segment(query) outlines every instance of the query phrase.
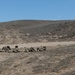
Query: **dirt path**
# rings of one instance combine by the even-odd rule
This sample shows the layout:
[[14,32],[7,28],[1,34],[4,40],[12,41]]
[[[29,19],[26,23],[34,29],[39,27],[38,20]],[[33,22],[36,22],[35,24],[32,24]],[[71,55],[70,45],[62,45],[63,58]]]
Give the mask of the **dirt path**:
[[40,42],[35,43],[31,43],[19,44],[15,44],[11,45],[11,44],[4,45],[0,45],[0,48],[4,47],[2,46],[7,46],[8,45],[12,48],[14,48],[15,45],[18,45],[20,47],[18,48],[27,47],[32,47],[45,46],[51,46],[62,45],[66,45],[75,44],[75,41],[70,41],[68,42],[48,42],[44,43]]

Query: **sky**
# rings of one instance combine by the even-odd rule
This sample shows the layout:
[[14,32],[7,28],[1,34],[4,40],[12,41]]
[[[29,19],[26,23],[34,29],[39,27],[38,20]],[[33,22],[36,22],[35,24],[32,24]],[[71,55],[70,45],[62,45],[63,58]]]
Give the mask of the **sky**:
[[75,20],[75,0],[0,0],[0,22],[10,21],[15,20]]

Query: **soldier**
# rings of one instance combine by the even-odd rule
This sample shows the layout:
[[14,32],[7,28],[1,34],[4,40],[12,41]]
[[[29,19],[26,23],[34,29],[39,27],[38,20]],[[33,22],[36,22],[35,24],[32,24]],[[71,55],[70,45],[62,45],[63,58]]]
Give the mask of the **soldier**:
[[29,49],[25,47],[24,46],[25,50],[24,52],[27,52],[28,50]]
[[35,51],[35,50],[32,46],[32,51],[36,52]]
[[45,51],[46,50],[46,46],[41,46],[37,48],[37,51]]
[[11,50],[10,46],[7,46],[8,49]]
[[19,52],[19,50],[18,46],[15,46],[16,52]]
[[37,47],[37,51],[41,51],[41,47]]
[[35,51],[33,47],[31,47],[30,49],[29,47],[29,52],[34,52]]
[[14,50],[13,48],[13,52],[17,53],[18,51],[19,53],[19,49],[18,46],[15,46]]
[[46,51],[46,46],[43,46],[43,51]]
[[37,51],[40,51],[39,47],[37,47]]
[[6,52],[10,51],[8,50],[10,49],[6,47],[8,46],[5,46],[1,49],[4,50]]

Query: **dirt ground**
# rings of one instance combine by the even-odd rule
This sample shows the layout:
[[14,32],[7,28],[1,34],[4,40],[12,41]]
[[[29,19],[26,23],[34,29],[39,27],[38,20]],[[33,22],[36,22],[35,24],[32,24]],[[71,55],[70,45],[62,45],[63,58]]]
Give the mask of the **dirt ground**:
[[[32,43],[22,44],[8,45],[11,46],[13,49],[15,45],[18,45],[20,49],[21,52],[17,53],[10,53],[4,52],[0,52],[0,75],[75,75],[75,42],[71,41],[69,42],[55,42],[39,43]],[[23,51],[24,49],[22,48],[27,47],[39,47],[41,46],[46,46],[47,48],[47,50],[46,51],[30,52],[25,52]],[[0,49],[1,48],[6,45],[0,45]]]
[[44,42],[46,43],[42,42],[31,43],[19,44],[4,44],[0,45],[0,48],[4,47],[2,46],[7,46],[7,45],[11,47],[11,48],[15,48],[13,47],[17,45],[20,47],[18,48],[29,47],[33,47],[46,46],[51,46],[62,45],[66,45],[75,44],[75,41],[71,41],[65,42],[66,41],[60,42],[56,41],[58,42]]

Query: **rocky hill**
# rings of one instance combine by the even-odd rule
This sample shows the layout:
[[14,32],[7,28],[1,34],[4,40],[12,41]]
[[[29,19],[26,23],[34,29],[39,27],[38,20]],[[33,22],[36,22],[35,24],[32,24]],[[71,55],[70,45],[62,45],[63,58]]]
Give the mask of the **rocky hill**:
[[45,20],[19,20],[17,21],[4,22],[0,22],[0,44],[15,44],[20,43],[35,42],[41,42],[56,41],[70,41],[75,40],[75,20],[65,20],[51,21],[47,20],[49,21]]

